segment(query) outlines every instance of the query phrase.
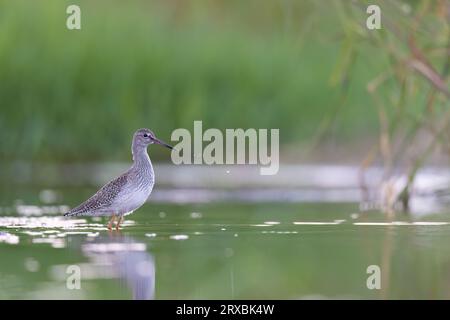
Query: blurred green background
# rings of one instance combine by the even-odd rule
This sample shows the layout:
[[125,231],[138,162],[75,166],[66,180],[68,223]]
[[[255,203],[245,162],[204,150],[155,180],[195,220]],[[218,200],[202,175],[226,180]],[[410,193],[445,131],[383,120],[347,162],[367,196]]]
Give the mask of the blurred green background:
[[[324,123],[333,120],[326,130],[325,141],[352,142],[372,137],[377,131],[377,114],[366,88],[367,84],[387,63],[385,57],[364,42],[358,43],[358,52],[349,52],[350,40],[345,34],[345,20],[342,16],[343,7],[341,1],[223,1],[169,1],[0,1],[0,133],[2,137],[0,158],[10,160],[23,159],[61,161],[128,159],[130,154],[123,151],[136,127],[150,127],[161,137],[168,140],[172,131],[180,126],[191,129],[194,120],[202,120],[205,128],[280,128],[282,146],[296,149],[312,141]],[[81,8],[81,30],[67,30],[66,25],[68,4],[78,4]],[[364,26],[366,17],[364,12],[356,22]],[[341,97],[348,91],[344,104]]]

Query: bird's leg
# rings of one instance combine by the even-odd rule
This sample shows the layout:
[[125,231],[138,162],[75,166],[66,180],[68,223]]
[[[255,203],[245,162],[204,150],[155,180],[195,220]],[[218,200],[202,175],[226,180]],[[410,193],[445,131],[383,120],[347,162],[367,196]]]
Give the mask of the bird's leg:
[[112,226],[115,219],[115,214],[113,214],[108,224],[108,228],[111,232],[112,229]]
[[120,230],[119,229],[120,224],[123,222],[123,215],[119,217],[116,224],[116,230]]

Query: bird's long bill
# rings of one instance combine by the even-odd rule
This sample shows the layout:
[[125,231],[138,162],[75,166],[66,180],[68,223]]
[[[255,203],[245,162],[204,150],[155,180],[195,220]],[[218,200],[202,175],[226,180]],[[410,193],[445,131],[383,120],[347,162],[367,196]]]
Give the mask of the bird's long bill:
[[153,141],[157,144],[164,146],[172,150],[173,149],[175,148],[170,145],[164,142],[163,141],[156,138],[153,138]]

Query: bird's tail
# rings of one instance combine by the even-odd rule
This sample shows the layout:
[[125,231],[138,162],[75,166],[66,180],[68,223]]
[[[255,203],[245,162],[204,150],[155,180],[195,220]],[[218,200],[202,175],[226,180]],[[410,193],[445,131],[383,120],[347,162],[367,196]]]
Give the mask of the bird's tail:
[[78,212],[72,209],[65,213],[64,214],[63,216],[67,217],[76,216],[78,215]]

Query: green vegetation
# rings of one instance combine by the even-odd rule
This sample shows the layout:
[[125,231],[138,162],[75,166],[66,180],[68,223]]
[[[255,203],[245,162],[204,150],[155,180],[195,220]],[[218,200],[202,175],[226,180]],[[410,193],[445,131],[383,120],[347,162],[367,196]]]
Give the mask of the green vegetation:
[[[310,141],[316,134],[321,122],[333,115],[342,95],[342,88],[336,78],[336,70],[346,44],[339,40],[343,31],[336,15],[334,2],[328,5],[307,1],[296,2],[266,1],[187,1],[182,3],[161,1],[107,2],[79,1],[82,12],[82,31],[68,31],[65,26],[67,1],[11,1],[0,3],[0,96],[1,106],[0,131],[2,138],[0,157],[4,159],[65,160],[90,160],[105,157],[117,159],[128,157],[122,148],[128,145],[132,132],[138,127],[148,126],[167,140],[172,130],[178,127],[191,128],[193,120],[204,120],[204,127],[233,128],[280,128],[282,143],[297,146]],[[352,61],[349,96],[328,134],[339,138],[366,137],[376,132],[376,113],[365,88],[368,81],[383,64],[378,54],[373,53],[370,59],[360,56]]]
[[[0,131],[1,137],[0,158],[6,160],[79,161],[129,158],[122,148],[128,145],[133,131],[139,127],[150,127],[167,141],[173,129],[180,127],[191,128],[194,120],[203,120],[204,127],[231,128],[281,128],[281,146],[299,150],[309,145],[316,147],[327,141],[340,145],[380,137],[382,150],[371,150],[366,163],[371,163],[379,151],[388,166],[396,164],[396,159],[388,159],[396,139],[406,136],[397,153],[402,156],[407,145],[411,145],[421,128],[434,127],[448,107],[448,101],[443,93],[446,89],[445,76],[441,76],[440,91],[427,77],[427,70],[447,71],[449,26],[445,15],[445,1],[418,1],[405,3],[388,1],[378,1],[383,11],[383,30],[370,31],[365,28],[367,2],[329,1],[188,1],[77,2],[82,9],[82,30],[66,30],[66,1],[9,1],[0,3],[0,96],[1,106]],[[433,68],[420,71],[414,63],[413,58]],[[153,150],[161,156],[164,150]]]

